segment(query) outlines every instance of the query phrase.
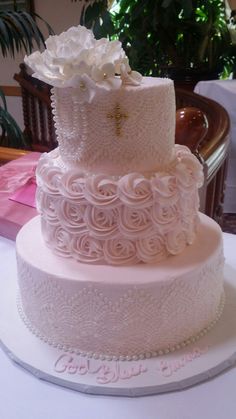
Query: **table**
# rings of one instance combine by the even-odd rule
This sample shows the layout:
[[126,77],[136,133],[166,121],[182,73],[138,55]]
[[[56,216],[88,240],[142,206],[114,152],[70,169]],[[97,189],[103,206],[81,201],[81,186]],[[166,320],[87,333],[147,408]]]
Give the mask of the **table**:
[[228,172],[226,180],[225,198],[224,205],[224,213],[236,213],[236,79],[232,80],[220,80],[202,81],[198,82],[194,89],[195,93],[205,96],[216,101],[224,107],[228,113],[230,118],[231,127],[230,132],[230,142],[229,159]]
[[[0,350],[0,419],[7,419],[102,419],[212,419],[236,419],[236,399],[235,395],[236,377],[236,369],[234,368],[209,381],[183,391],[170,393],[154,396],[149,396],[137,398],[130,398],[87,395],[76,392],[39,380],[11,362],[4,352]],[[15,250],[15,243],[0,236],[0,277],[2,281],[10,279],[12,275],[16,275]],[[224,234],[225,253],[232,266],[236,268],[236,261],[234,251],[236,244],[236,236],[229,234]]]

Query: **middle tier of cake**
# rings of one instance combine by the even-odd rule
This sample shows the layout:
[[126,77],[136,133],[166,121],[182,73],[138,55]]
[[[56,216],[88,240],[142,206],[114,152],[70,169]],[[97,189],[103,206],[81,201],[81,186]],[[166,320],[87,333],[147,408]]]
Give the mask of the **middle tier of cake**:
[[41,217],[42,231],[44,239],[49,248],[61,256],[74,258],[80,262],[95,263],[105,263],[115,265],[158,262],[172,255],[180,254],[186,247],[194,242],[199,222],[198,212],[199,204],[198,189],[201,185],[203,180],[202,166],[188,148],[183,146],[175,146],[173,152],[174,156],[168,168],[160,172],[138,173],[129,173],[123,176],[110,176],[102,174],[94,175],[85,175],[78,169],[69,169],[63,165],[58,149],[43,155],[39,162],[37,170],[37,207]]
[[40,217],[36,217],[24,226],[18,235],[16,244],[18,265],[18,274],[20,294],[19,309],[22,317],[32,332],[50,344],[65,350],[69,350],[89,356],[128,359],[155,356],[166,351],[172,351],[197,339],[209,330],[221,314],[224,294],[223,287],[223,269],[224,261],[222,247],[222,235],[220,227],[211,219],[204,215],[200,215],[200,226],[195,242],[179,255],[170,257],[164,261],[157,264],[139,264],[132,266],[117,266],[83,264],[71,259],[64,259],[50,252],[44,243],[41,232]]

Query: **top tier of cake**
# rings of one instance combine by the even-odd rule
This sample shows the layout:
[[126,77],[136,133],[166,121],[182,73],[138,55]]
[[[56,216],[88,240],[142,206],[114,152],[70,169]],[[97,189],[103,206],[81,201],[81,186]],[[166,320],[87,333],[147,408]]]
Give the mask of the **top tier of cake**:
[[103,174],[121,176],[128,173],[137,172],[144,174],[164,170],[169,165],[173,158],[173,153],[175,130],[175,98],[173,82],[168,79],[161,79],[149,77],[143,77],[137,72],[131,70],[128,60],[119,41],[110,41],[104,38],[96,41],[92,32],[81,26],[71,28],[62,34],[49,37],[46,43],[46,49],[41,53],[37,51],[25,58],[25,62],[34,71],[32,75],[52,85],[52,105],[61,161],[61,165],[66,168],[76,168],[82,175]]
[[[61,158],[68,167],[78,167],[80,171],[87,173],[100,173],[114,175],[121,175],[132,172],[142,173],[164,169],[169,164],[173,157],[173,152],[175,128],[175,100],[173,83],[170,79],[144,78],[139,86],[124,85],[119,90],[98,90],[91,103],[81,104],[78,98],[80,94],[80,88],[76,89],[69,87],[64,89],[54,88],[52,103],[56,130]],[[87,87],[83,85],[83,90]]]

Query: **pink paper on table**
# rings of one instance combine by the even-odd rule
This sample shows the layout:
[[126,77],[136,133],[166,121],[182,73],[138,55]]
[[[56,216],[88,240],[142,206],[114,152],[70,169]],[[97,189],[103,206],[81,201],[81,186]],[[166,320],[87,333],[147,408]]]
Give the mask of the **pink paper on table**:
[[9,197],[10,200],[35,208],[36,206],[35,200],[36,188],[36,184],[35,177],[29,179],[26,184],[17,189],[14,194]]
[[0,235],[1,235],[10,239],[15,240],[17,233],[24,224],[38,214],[34,204],[36,186],[34,182],[35,170],[41,153],[32,152],[16,160],[14,160],[0,167]]

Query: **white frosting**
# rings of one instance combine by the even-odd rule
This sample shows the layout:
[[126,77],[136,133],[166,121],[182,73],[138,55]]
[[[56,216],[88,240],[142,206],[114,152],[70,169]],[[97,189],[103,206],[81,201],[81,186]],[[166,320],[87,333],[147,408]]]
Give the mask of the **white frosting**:
[[222,235],[219,226],[212,220],[201,214],[200,228],[195,242],[181,254],[155,265],[144,265],[114,267],[79,263],[73,259],[65,260],[49,252],[41,237],[39,216],[24,226],[17,238],[16,246],[17,252],[19,284],[22,308],[29,326],[41,337],[52,344],[88,354],[119,356],[139,356],[143,353],[147,356],[180,347],[181,342],[189,343],[191,336],[200,336],[203,330],[208,330],[218,317],[220,303],[223,292],[223,272]]
[[203,182],[202,166],[186,147],[175,146],[175,157],[168,169],[164,172],[150,173],[148,178],[139,173],[132,173],[119,177],[100,175],[89,175],[85,176],[76,171],[61,168],[57,150],[42,156],[37,169],[37,180],[38,184],[37,199],[37,207],[41,215],[43,236],[48,246],[57,254],[74,258],[81,262],[96,262],[120,265],[130,263],[144,262],[146,263],[159,261],[171,254],[175,255],[181,253],[187,245],[193,243],[198,223],[198,188]]
[[161,170],[171,163],[175,138],[175,99],[173,81],[166,79],[144,77],[140,86],[125,85],[117,90],[98,90],[91,103],[80,104],[80,92],[74,88],[53,88],[51,97],[57,138],[61,157],[65,165],[69,168],[73,167],[82,172],[93,174],[123,175],[132,172],[139,172]]
[[34,70],[33,76],[53,86],[51,99],[57,137],[61,158],[68,167],[79,167],[81,171],[92,173],[107,173],[111,175],[119,175],[131,172],[161,169],[170,163],[175,139],[175,99],[173,82],[168,79],[161,79],[141,76],[138,72],[132,71],[124,51],[119,41],[110,41],[104,38],[96,40],[92,32],[84,27],[78,26],[69,29],[59,35],[50,36],[46,42],[46,49],[41,53],[37,51],[25,58],[25,62]]
[[223,260],[221,231],[214,221],[202,215],[199,227],[199,206],[198,189],[203,183],[202,166],[186,147],[175,145],[175,103],[174,86],[172,80],[144,77],[130,69],[128,61],[119,41],[96,40],[91,31],[79,26],[47,39],[44,53],[36,52],[24,60],[34,71],[34,76],[52,85],[52,106],[59,149],[41,157],[37,170],[37,207],[41,215],[24,226],[17,238],[18,271],[22,316],[31,330],[49,343],[80,353],[122,358],[149,356],[178,348],[210,328],[219,316],[223,292]]

